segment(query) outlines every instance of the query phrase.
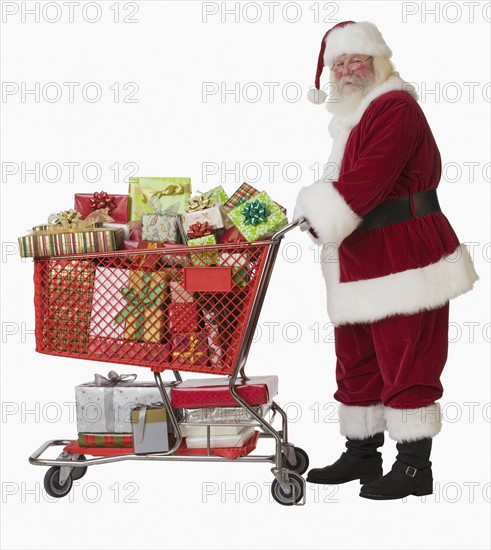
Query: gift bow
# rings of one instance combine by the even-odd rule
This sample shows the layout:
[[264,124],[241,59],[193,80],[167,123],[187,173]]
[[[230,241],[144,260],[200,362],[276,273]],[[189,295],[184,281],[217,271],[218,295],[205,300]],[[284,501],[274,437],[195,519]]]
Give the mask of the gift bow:
[[95,192],[90,200],[91,208],[92,211],[103,209],[107,209],[109,216],[112,212],[112,209],[116,208],[116,204],[115,199],[113,196],[108,195],[108,193],[104,191],[99,192],[101,193]]
[[198,211],[213,207],[215,204],[214,200],[211,197],[212,191],[207,192],[189,199],[187,203],[186,210],[188,212]]
[[99,386],[115,386],[119,384],[126,384],[136,380],[137,376],[136,374],[124,374],[118,375],[118,373],[113,370],[108,372],[107,378],[100,374],[94,374],[94,383]]
[[107,209],[98,210],[90,213],[85,220],[82,220],[82,215],[71,208],[70,210],[60,212],[56,214],[51,214],[48,219],[48,225],[34,228],[33,234],[42,235],[58,233],[84,231],[95,228],[97,223],[105,223],[115,221],[108,214]]
[[195,351],[200,342],[195,333],[189,333],[189,351],[175,351],[172,353],[173,357],[184,356],[188,360],[190,364],[193,364],[199,356],[204,355],[204,351]]
[[161,204],[160,199],[157,195],[152,195],[148,201],[148,206],[154,210],[155,214],[164,216],[173,217],[177,215],[180,206],[179,202],[175,202],[163,209]]
[[167,187],[160,191],[158,191],[152,194],[149,199],[147,197],[144,193],[142,197],[142,202],[145,203],[149,202],[154,196],[158,199],[164,196],[182,194],[185,192],[183,185],[179,184],[169,184]]
[[152,288],[150,284],[151,282],[151,277],[148,273],[144,273],[142,277],[143,285],[141,289],[130,288],[122,287],[121,292],[128,302],[115,318],[115,323],[121,323],[128,317],[132,315],[136,317],[136,321],[133,327],[136,333],[143,337],[145,321],[144,311],[148,309],[151,311],[158,309],[163,304],[163,300],[160,296],[165,289],[166,283],[159,283]]
[[201,237],[211,235],[214,228],[214,226],[210,226],[209,222],[201,222],[197,221],[189,227],[187,234],[188,237],[192,239]]
[[258,200],[254,200],[247,203],[241,211],[241,212],[244,217],[244,225],[253,225],[255,226],[266,221],[271,212],[267,207],[266,203],[264,203]]
[[82,221],[82,217],[81,213],[73,209],[69,209],[71,210],[62,211],[55,214],[51,214],[48,219],[48,223],[51,225],[62,226],[70,226],[75,225],[79,222]]

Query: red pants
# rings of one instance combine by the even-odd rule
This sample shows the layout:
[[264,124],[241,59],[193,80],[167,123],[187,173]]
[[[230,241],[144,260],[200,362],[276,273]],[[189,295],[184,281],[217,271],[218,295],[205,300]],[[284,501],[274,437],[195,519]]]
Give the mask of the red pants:
[[390,317],[374,323],[364,324],[343,325],[335,328],[335,346],[337,359],[336,370],[337,389],[334,398],[345,405],[367,406],[381,403],[385,406],[397,409],[408,409],[417,408],[432,404],[442,396],[443,388],[439,380],[447,358],[449,303],[440,308],[426,311],[411,315],[402,315]]

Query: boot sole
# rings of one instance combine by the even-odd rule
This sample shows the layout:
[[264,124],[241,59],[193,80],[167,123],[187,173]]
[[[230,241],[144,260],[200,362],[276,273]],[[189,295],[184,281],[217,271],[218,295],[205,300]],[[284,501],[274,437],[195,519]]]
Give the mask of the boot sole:
[[366,474],[358,476],[354,476],[343,480],[335,480],[329,481],[318,478],[313,478],[307,477],[306,481],[311,483],[318,484],[336,485],[341,484],[347,483],[353,481],[359,480],[361,484],[369,483],[375,481],[384,475],[382,471],[380,473],[374,474]]
[[408,496],[419,496],[419,497],[433,494],[433,485],[429,486],[424,486],[417,490],[407,494],[403,495],[379,495],[362,492],[360,492],[359,496],[365,498],[373,500],[392,500],[405,498]]

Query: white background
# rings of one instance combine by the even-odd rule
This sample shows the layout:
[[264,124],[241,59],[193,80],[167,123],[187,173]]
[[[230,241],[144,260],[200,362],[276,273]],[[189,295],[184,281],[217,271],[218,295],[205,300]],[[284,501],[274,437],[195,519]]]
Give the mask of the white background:
[[[35,2],[3,2],[2,45],[2,372],[1,468],[2,478],[2,544],[4,548],[312,548],[483,549],[489,547],[490,472],[489,279],[489,113],[489,3],[472,7],[452,2],[340,2],[300,2],[276,5],[270,22],[267,3],[240,4],[237,16],[223,12],[236,4],[208,3],[206,22],[202,2],[119,2],[119,23],[114,1],[75,5],[72,23],[67,5],[39,2],[39,19],[22,11],[35,8]],[[327,161],[331,144],[327,133],[328,113],[306,101],[306,92],[313,81],[321,37],[334,23],[349,19],[375,21],[394,53],[393,59],[403,78],[417,84],[423,108],[439,146],[445,168],[439,192],[441,204],[462,242],[472,243],[475,266],[481,278],[474,291],[452,302],[449,358],[443,377],[444,429],[434,441],[435,494],[425,499],[412,497],[404,501],[374,502],[359,498],[357,483],[330,488],[308,484],[306,507],[287,508],[271,502],[269,488],[272,477],[269,464],[230,464],[125,462],[92,468],[67,498],[52,502],[41,489],[45,469],[28,465],[27,457],[46,439],[76,437],[76,424],[70,413],[74,386],[110,369],[111,365],[45,356],[34,353],[32,262],[19,259],[15,239],[53,212],[72,207],[74,192],[127,192],[128,163],[137,163],[139,176],[191,176],[194,189],[205,190],[221,182],[230,194],[245,180],[266,191],[292,212],[298,188],[315,180],[311,166]],[[298,232],[286,237],[271,284],[249,360],[249,374],[279,374],[279,403],[288,407],[291,440],[308,451],[314,468],[334,461],[343,449],[334,400],[334,348],[326,314],[323,281],[309,240]],[[96,82],[102,91],[101,100],[92,103],[81,95],[84,84]],[[201,95],[203,82],[220,91],[239,85],[240,96]],[[395,457],[395,443],[388,439],[383,449],[386,469]],[[98,181],[89,181],[95,171],[81,172],[86,163],[96,163],[101,172]],[[120,372],[138,372],[139,378],[152,379],[146,370],[122,365]],[[122,90],[131,81],[139,87],[132,103],[122,101],[134,88]],[[204,178],[203,163],[216,163],[217,174]],[[20,94],[38,84],[41,96]],[[230,170],[239,162],[238,174],[223,172],[220,163]],[[64,82],[75,82],[73,101]],[[70,182],[69,162],[79,163]],[[40,177],[21,170],[33,169],[38,162]],[[114,85],[119,82],[121,96],[115,102]],[[115,182],[114,164],[121,168]],[[277,162],[272,178],[267,170]],[[274,93],[269,102],[267,82]],[[254,166],[262,169],[257,179]]]

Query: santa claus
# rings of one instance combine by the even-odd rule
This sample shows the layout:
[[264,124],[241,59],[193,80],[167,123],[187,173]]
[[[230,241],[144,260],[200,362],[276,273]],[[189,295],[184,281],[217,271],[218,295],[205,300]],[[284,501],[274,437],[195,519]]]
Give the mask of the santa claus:
[[[478,278],[466,247],[461,244],[439,205],[436,192],[441,174],[440,154],[414,89],[400,78],[390,60],[392,53],[376,26],[372,23],[347,21],[336,25],[326,33],[322,41],[314,89],[309,92],[310,99],[317,103],[324,103],[328,96],[320,89],[320,77],[324,66],[330,70],[330,86],[336,90],[325,106],[334,115],[328,127],[333,141],[331,154],[322,179],[299,191],[294,219],[304,219],[302,226],[323,249],[321,265],[326,284],[328,314],[335,327],[336,373],[340,431],[346,438],[346,450],[333,465],[309,471],[307,481],[333,485],[359,479],[363,485],[359,496],[380,500],[432,494],[433,487],[430,453],[433,439],[441,430],[441,412],[437,401],[443,393],[440,377],[447,358],[449,300],[470,290]],[[383,445],[385,430],[397,444],[397,458],[390,471],[383,476],[381,453],[376,450]],[[337,251],[337,262],[332,259],[333,244]]]

